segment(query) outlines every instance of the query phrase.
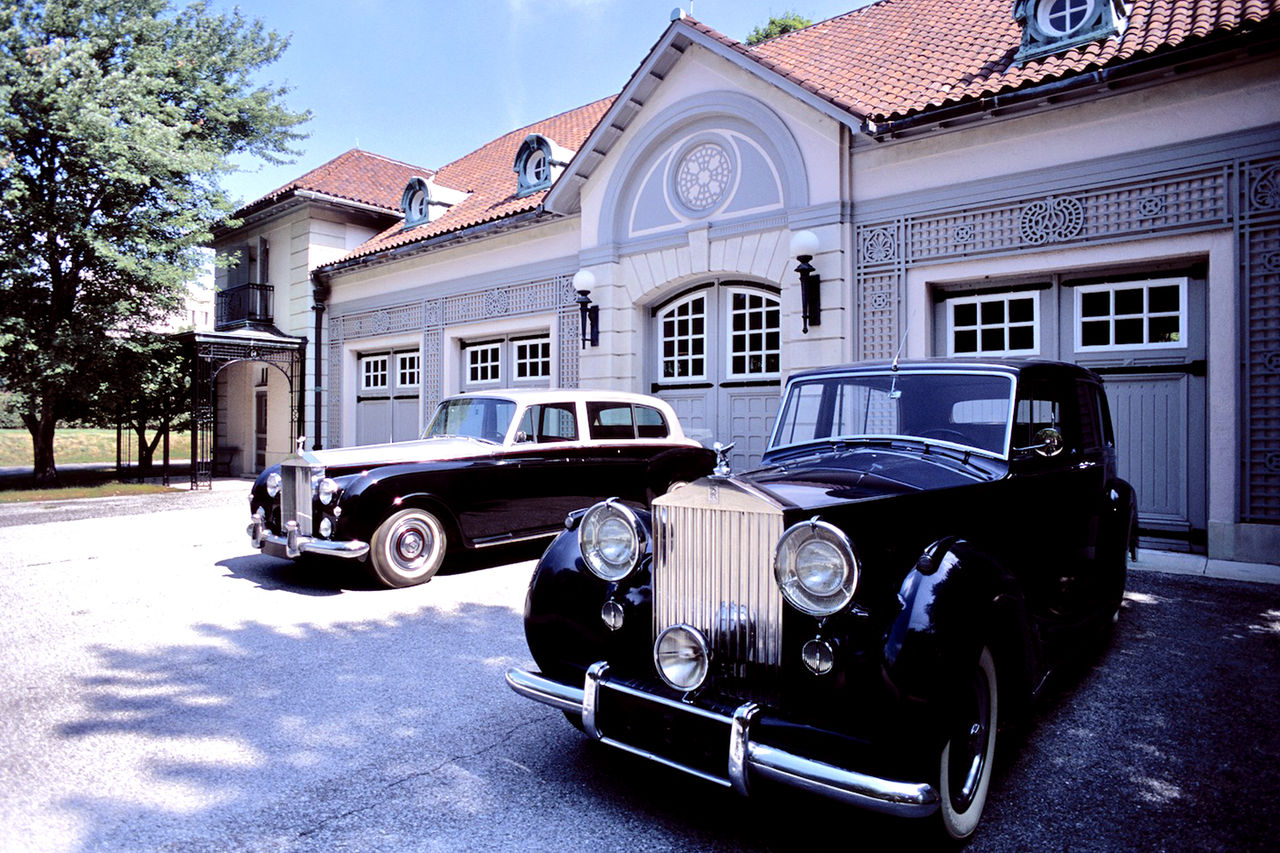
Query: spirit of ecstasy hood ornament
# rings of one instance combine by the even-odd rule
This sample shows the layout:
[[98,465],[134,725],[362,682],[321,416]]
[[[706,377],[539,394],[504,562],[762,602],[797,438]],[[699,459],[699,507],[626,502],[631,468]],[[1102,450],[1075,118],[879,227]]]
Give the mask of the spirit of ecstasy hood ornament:
[[717,463],[713,471],[713,475],[724,477],[730,476],[731,472],[729,457],[729,452],[734,448],[734,443],[730,443],[725,445],[717,441],[713,444],[712,449],[716,453]]
[[299,435],[296,441],[297,453],[301,454],[305,451],[306,436],[304,435]]

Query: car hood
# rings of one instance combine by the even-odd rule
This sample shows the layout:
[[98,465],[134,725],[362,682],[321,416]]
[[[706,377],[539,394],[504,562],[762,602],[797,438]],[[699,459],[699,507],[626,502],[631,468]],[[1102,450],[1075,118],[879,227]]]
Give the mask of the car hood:
[[431,439],[310,451],[308,455],[324,466],[335,468],[354,468],[394,464],[441,461],[490,456],[500,449],[499,445],[474,440],[455,438]]
[[861,447],[842,451],[799,455],[779,461],[772,465],[744,473],[742,479],[767,492],[785,506],[813,509],[854,501],[874,499],[915,492],[961,486],[995,479],[999,471],[966,464],[957,458],[915,450],[903,450],[880,447]]

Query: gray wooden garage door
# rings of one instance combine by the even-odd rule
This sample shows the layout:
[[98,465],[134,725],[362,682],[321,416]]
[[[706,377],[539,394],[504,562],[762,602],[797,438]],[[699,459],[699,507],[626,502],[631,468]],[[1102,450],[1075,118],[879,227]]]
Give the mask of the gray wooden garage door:
[[358,360],[358,377],[359,389],[357,397],[356,441],[359,445],[416,439],[421,433],[421,354],[417,349],[363,353]]

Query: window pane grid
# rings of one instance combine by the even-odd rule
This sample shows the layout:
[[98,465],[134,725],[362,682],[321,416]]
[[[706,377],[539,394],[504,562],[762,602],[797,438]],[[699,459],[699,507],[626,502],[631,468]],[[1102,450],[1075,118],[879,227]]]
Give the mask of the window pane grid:
[[401,388],[408,388],[420,386],[421,381],[421,356],[417,353],[399,353],[397,357],[397,386]]
[[949,355],[961,355],[988,356],[1037,354],[1039,350],[1038,318],[1039,310],[1039,292],[1021,292],[1017,293],[955,298],[948,301]]
[[662,315],[661,322],[662,346],[662,374],[664,379],[704,379],[706,375],[706,336],[705,332],[706,314],[706,296],[700,296],[674,306]]
[[363,358],[361,372],[362,379],[361,386],[363,390],[378,389],[384,389],[388,387],[388,356],[383,356]]
[[475,383],[496,382],[500,381],[501,344],[496,344],[468,347],[467,352],[469,382]]
[[780,313],[779,300],[768,295],[756,293],[734,292],[731,297],[730,318],[730,375],[737,377],[776,374],[780,371]]
[[1147,282],[1129,282],[1088,286],[1077,289],[1076,350],[1170,348],[1185,347],[1186,299],[1185,279],[1167,279]]
[[526,380],[548,378],[551,374],[550,338],[517,342],[515,346],[515,358],[514,362],[515,376],[517,380]]

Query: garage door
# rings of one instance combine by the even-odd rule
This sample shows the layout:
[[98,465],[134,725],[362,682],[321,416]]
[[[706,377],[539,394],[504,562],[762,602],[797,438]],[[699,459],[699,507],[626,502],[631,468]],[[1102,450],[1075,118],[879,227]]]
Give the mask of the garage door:
[[478,391],[508,388],[549,388],[552,375],[552,347],[549,333],[537,333],[462,342],[461,375],[460,387],[465,391]]
[[759,464],[778,410],[780,391],[780,303],[777,291],[743,282],[724,282],[692,290],[653,309],[652,323],[655,357],[652,364],[652,391],[672,405],[687,433],[709,447],[716,441],[735,444],[730,459],[733,470],[738,471]]
[[359,445],[416,439],[421,433],[421,354],[418,349],[407,350],[364,353],[359,356],[359,392],[357,398],[356,440]]

